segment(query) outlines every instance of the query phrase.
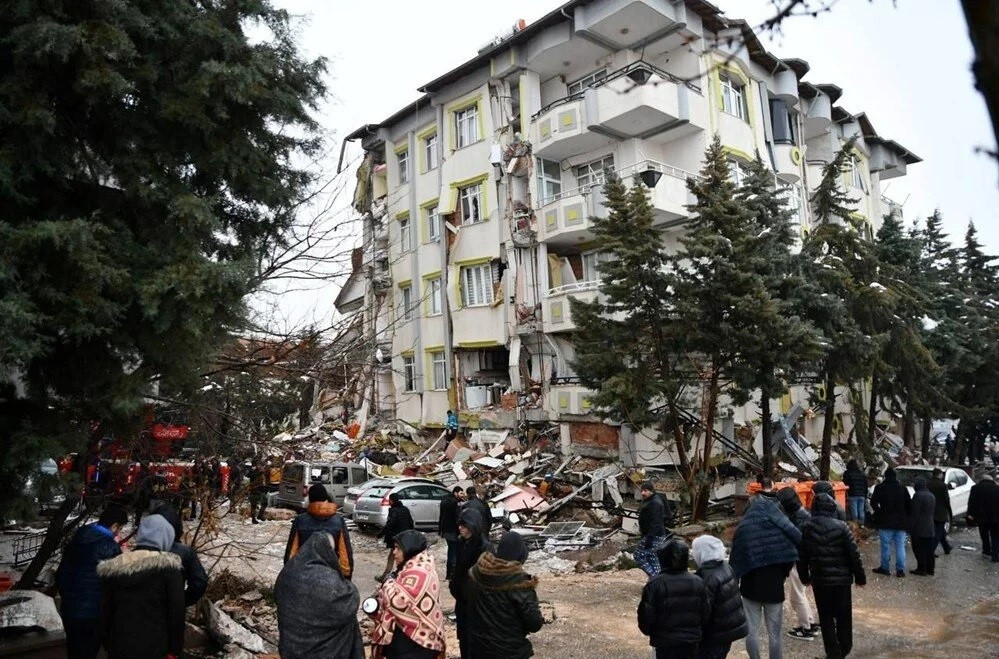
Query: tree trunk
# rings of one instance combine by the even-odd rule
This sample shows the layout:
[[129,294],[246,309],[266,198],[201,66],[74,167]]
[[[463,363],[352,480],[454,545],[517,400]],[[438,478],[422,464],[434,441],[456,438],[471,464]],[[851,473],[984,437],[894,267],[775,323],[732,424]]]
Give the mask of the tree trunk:
[[[674,442],[677,448],[677,454],[680,461],[680,468],[685,480],[689,483],[692,475],[690,461],[685,444],[685,438],[682,427],[677,412],[675,403],[669,402],[667,405],[667,418],[662,422],[671,424]],[[665,428],[663,428],[664,439],[667,433]]]
[[54,512],[47,528],[45,537],[41,546],[29,565],[16,584],[15,589],[33,589],[35,582],[48,561],[59,547],[64,536],[66,519],[80,501],[75,496],[67,496],[65,501]]
[[904,445],[911,451],[915,450],[915,435],[913,426],[915,419],[914,411],[907,392],[907,399],[905,404],[904,421]]
[[762,458],[763,474],[766,476],[772,476],[773,472],[773,449],[772,445],[773,427],[770,409],[770,392],[765,388],[761,390],[761,421],[762,443]]
[[977,89],[982,93],[992,122],[995,143],[999,144],[999,39],[995,38],[999,30],[999,14],[996,10],[995,3],[988,0],[961,0],[969,31],[969,36],[975,55],[972,70],[975,76]]
[[877,426],[876,422],[878,407],[877,403],[878,399],[878,395],[879,379],[877,374],[873,374],[870,393],[869,412],[867,423],[867,431],[868,438],[872,447],[877,445],[877,438],[876,434]]
[[931,424],[932,422],[929,416],[922,418],[921,439],[921,450],[923,457],[926,457],[929,452],[929,448]]
[[718,395],[718,370],[712,363],[712,370],[709,380],[706,394],[707,400],[702,406],[702,424],[704,428],[705,438],[701,463],[701,473],[702,479],[692,511],[692,521],[697,521],[702,519],[706,516],[707,506],[710,497],[712,480],[709,476],[711,465],[711,455],[713,444],[714,423],[715,419]]
[[826,378],[826,391],[824,405],[824,418],[821,447],[820,468],[820,479],[825,480],[829,480],[832,432],[834,420],[836,395],[835,397],[835,379],[834,375],[831,371],[827,371]]

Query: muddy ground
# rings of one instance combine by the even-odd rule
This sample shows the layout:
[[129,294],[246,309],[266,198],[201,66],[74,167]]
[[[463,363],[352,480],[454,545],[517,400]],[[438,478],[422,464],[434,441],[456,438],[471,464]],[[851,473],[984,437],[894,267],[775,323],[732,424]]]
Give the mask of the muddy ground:
[[[873,657],[970,659],[977,657],[999,657],[999,567],[980,554],[977,531],[961,527],[950,537],[955,549],[950,556],[939,556],[935,577],[883,577],[871,574],[866,588],[854,588],[854,651],[850,657]],[[636,627],[635,612],[646,577],[640,570],[581,573],[551,574],[551,567],[566,569],[570,564],[551,560],[542,552],[533,552],[527,568],[542,578],[538,594],[554,621],[532,638],[537,657],[621,659],[650,656],[649,646]],[[270,587],[280,569],[289,527],[288,521],[269,521],[254,527],[230,515],[222,522],[223,535],[203,552],[205,565],[215,571],[225,568]],[[356,564],[354,581],[363,598],[376,590],[375,577],[384,569],[386,553],[383,543],[352,528]],[[807,642],[784,637],[784,656],[793,659],[823,656],[821,640]],[[861,543],[866,568],[877,566],[879,551],[876,536]],[[442,578],[445,547],[430,533]],[[449,656],[458,657],[453,624],[449,625]],[[729,657],[747,657],[742,641],[736,642]],[[448,614],[454,604],[444,585],[442,605]],[[794,613],[785,605],[785,630],[790,628]],[[916,565],[910,549],[909,567]]]

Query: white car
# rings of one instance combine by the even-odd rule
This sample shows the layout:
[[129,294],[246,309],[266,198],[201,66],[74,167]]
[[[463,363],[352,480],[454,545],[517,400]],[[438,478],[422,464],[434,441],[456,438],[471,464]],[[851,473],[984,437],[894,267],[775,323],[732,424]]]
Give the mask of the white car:
[[[965,516],[967,512],[969,495],[974,482],[962,469],[950,467],[940,467],[944,472],[944,481],[949,489],[952,514],[954,519]],[[932,478],[933,466],[924,466],[910,465],[897,467],[895,471],[900,483],[906,486],[911,496],[914,491],[914,483],[916,479],[922,477],[929,483]]]

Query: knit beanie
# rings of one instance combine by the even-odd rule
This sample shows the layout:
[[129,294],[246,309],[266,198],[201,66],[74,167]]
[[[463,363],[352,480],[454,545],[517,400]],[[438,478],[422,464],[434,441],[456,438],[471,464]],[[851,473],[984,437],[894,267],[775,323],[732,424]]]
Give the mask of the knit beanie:
[[329,494],[324,486],[320,484],[313,484],[308,491],[308,499],[310,503],[319,502],[327,502],[331,501]]
[[648,491],[655,493],[655,489],[653,483],[647,480],[648,481],[643,481],[640,487],[641,490]]
[[141,521],[136,538],[136,547],[144,547],[156,549],[160,551],[169,551],[175,539],[175,532],[173,526],[162,516],[157,514],[144,517]]
[[526,561],[528,557],[528,550],[524,541],[520,534],[513,531],[507,531],[501,538],[498,544],[496,554],[497,558],[504,560],[522,563]]

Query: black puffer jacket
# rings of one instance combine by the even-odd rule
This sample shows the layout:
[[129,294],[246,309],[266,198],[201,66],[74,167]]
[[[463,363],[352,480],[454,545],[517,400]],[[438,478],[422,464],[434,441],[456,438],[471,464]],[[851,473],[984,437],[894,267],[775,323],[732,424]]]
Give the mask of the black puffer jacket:
[[56,574],[56,582],[61,598],[61,612],[64,619],[99,619],[101,610],[101,586],[98,578],[97,567],[100,561],[114,558],[122,553],[110,530],[94,523],[80,528],[66,547]]
[[748,628],[738,582],[730,566],[721,559],[703,563],[696,573],[703,581],[711,607],[710,618],[703,631],[703,643],[711,642],[720,644],[733,642],[747,636]]
[[836,511],[835,514],[836,518],[842,521],[847,521],[847,517],[845,509],[836,501],[834,488],[831,482],[822,480],[815,482],[812,487],[813,494],[817,496],[819,494],[826,494],[831,497],[834,501]]
[[198,602],[207,589],[208,583],[208,576],[194,549],[179,541],[183,536],[183,525],[178,512],[169,505],[161,505],[152,513],[161,516],[169,522],[175,531],[175,539],[169,551],[181,557],[185,584],[185,606],[191,606]]
[[464,505],[464,510],[474,510],[479,513],[482,520],[482,533],[484,537],[488,539],[491,531],[493,521],[491,510],[485,502],[477,497],[470,497]]
[[453,493],[449,493],[441,501],[439,509],[439,517],[438,532],[440,536],[446,540],[455,541],[458,536],[458,518],[459,502]]
[[638,610],[638,625],[642,633],[650,637],[650,645],[659,648],[691,644],[699,644],[710,615],[710,606],[706,589],[700,577],[687,571],[677,572],[663,572],[649,581],[644,588]]
[[396,535],[404,531],[416,529],[415,527],[411,513],[401,501],[394,504],[389,508],[387,520],[385,525],[379,534],[385,541],[386,547],[390,549],[394,547],[394,539]]
[[472,536],[468,539],[461,538],[458,542],[454,573],[449,585],[449,591],[459,604],[463,604],[464,588],[471,569],[478,561],[480,556],[485,552],[495,552],[495,548],[483,535],[482,530],[483,526],[481,516],[477,510],[465,509],[460,514],[460,523],[472,530]]
[[934,495],[936,502],[934,517],[934,522],[941,523],[950,522],[952,517],[949,489],[945,482],[941,479],[935,478],[931,478],[927,483],[927,489]]
[[967,514],[975,524],[987,525],[999,522],[999,485],[993,481],[983,479],[972,487],[970,491]]
[[639,531],[642,536],[664,536],[668,526],[672,524],[671,508],[660,494],[656,493],[641,504],[639,511]]
[[849,585],[855,581],[859,585],[866,584],[866,578],[857,544],[846,523],[835,518],[836,510],[835,500],[827,494],[818,494],[813,504],[811,519],[803,525],[798,570],[803,584],[813,583],[818,586],[836,586]]
[[843,482],[848,488],[848,497],[866,497],[868,490],[868,483],[866,475],[859,467],[855,461],[851,460],[846,470],[843,475]]
[[777,491],[777,498],[783,509],[794,526],[800,530],[804,524],[812,517],[808,510],[804,508],[796,491],[792,487],[787,487]]
[[883,481],[875,486],[870,502],[874,515],[876,526],[880,529],[905,530],[909,528],[909,517],[911,513],[911,498],[906,488],[898,482],[894,469],[887,469]]
[[477,563],[470,571],[464,586],[464,595],[472,621],[472,640],[476,648],[476,656],[480,659],[525,659],[533,655],[533,648],[526,635],[539,631],[543,623],[536,591],[537,579],[524,572],[520,562],[498,559],[491,551],[480,555]]

